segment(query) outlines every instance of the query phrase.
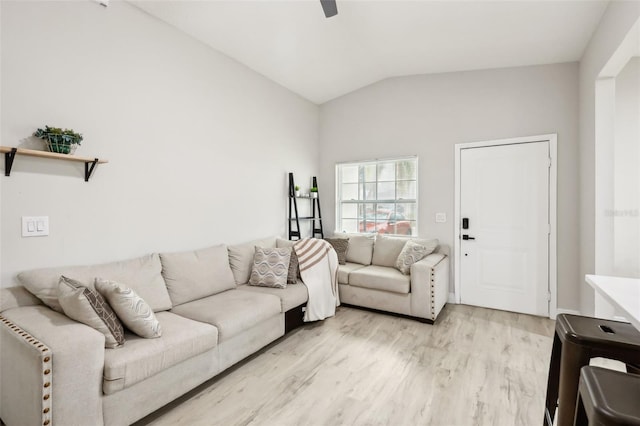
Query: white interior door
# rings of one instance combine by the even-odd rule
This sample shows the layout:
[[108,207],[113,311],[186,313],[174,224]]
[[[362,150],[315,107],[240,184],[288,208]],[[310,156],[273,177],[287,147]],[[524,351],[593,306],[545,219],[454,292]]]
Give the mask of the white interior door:
[[[549,141],[461,149],[460,156],[460,215],[463,219],[460,224],[460,279],[461,303],[543,316],[549,316]],[[464,218],[468,219],[468,228],[464,230]]]

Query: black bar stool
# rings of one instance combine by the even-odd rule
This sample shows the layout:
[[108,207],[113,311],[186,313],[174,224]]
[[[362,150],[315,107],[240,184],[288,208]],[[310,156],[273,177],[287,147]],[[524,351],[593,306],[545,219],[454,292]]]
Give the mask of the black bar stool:
[[640,375],[624,373],[596,367],[585,366],[581,370],[578,398],[577,402],[574,426],[590,426],[594,425],[611,426],[640,426]]
[[634,368],[638,368],[640,364],[640,332],[629,323],[565,314],[560,314],[557,318],[549,371],[545,409],[543,425],[552,426],[557,406],[557,426],[568,426],[573,425],[581,367],[588,365],[591,358],[601,357],[620,361]]

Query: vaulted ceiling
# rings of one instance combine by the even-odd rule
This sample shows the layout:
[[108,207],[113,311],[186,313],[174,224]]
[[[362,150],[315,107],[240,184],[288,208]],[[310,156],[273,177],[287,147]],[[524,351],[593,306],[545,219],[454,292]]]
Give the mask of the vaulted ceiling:
[[185,32],[315,103],[320,104],[385,78],[399,76],[567,62],[579,60],[609,1],[559,1],[467,1],[337,0],[339,15],[326,19],[319,0],[260,1],[180,0],[129,0],[137,7]]

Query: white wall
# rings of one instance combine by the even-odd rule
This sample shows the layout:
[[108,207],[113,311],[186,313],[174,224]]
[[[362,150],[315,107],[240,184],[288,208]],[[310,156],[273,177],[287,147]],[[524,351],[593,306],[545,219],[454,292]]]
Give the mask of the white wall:
[[582,313],[588,315],[594,313],[594,293],[591,287],[584,283],[584,275],[596,273],[596,214],[604,216],[602,208],[596,210],[596,189],[597,185],[596,160],[596,104],[595,99],[596,81],[603,68],[621,44],[640,16],[640,1],[617,1],[610,3],[584,53],[580,63],[580,135],[579,142],[580,164],[580,201],[579,212],[580,234],[579,244],[580,250],[580,258],[581,300],[580,309]]
[[[11,146],[38,143],[29,135],[45,124],[74,128],[86,138],[76,155],[105,157],[110,163],[98,167],[90,182],[84,183],[82,165],[17,157],[10,177],[0,177],[1,203],[1,286],[13,285],[15,273],[29,268],[110,261],[157,251],[177,251],[285,233],[286,173],[292,170],[303,184],[317,172],[319,108],[241,65],[124,2],[112,2],[107,9],[89,0],[70,2],[1,2],[2,67],[1,72],[1,144]],[[47,237],[21,238],[20,219],[24,215],[49,215],[51,235]]]
[[613,237],[613,271],[615,276],[622,276],[640,278],[640,56],[631,59],[615,79],[615,131],[614,154],[614,176]]
[[[361,160],[417,154],[419,158],[419,235],[425,237],[436,237],[449,246],[453,246],[454,224],[454,144],[459,143],[552,133],[558,133],[558,308],[578,309],[579,303],[577,199],[578,64],[571,63],[553,65],[416,76],[388,79],[321,105],[320,160],[320,174],[323,191],[323,208],[332,213],[335,203],[335,162]],[[446,212],[447,223],[435,223],[435,212]],[[326,229],[334,229],[334,217],[328,217]]]

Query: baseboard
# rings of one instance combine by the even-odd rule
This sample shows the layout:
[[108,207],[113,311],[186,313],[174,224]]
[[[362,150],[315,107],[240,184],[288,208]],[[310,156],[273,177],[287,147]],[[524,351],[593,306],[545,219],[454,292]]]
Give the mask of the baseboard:
[[556,315],[562,314],[581,315],[582,315],[580,311],[577,310],[565,309],[558,308],[556,311]]

